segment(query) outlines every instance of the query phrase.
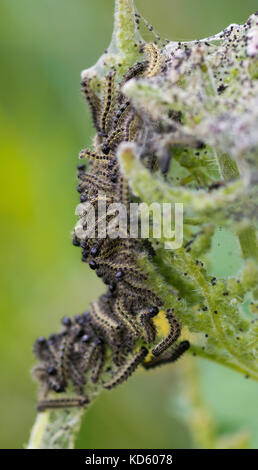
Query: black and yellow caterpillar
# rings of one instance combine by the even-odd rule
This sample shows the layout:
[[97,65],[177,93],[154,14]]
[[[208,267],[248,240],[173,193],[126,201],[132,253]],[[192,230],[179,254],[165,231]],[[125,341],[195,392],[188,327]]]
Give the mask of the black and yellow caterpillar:
[[[94,207],[96,215],[92,230],[94,231],[99,224],[98,203],[99,193],[104,194],[108,203],[123,203],[127,208],[130,201],[130,193],[128,185],[120,170],[116,153],[118,145],[122,142],[134,142],[142,127],[141,119],[131,104],[123,95],[121,90],[124,83],[134,77],[152,77],[160,72],[162,64],[161,54],[155,44],[146,44],[143,48],[149,59],[138,63],[129,69],[118,85],[115,70],[106,76],[103,97],[99,98],[93,91],[91,80],[87,78],[82,81],[82,91],[90,108],[93,122],[97,132],[94,142],[94,150],[84,149],[79,156],[89,159],[90,170],[83,164],[78,166],[80,203],[78,211],[79,221],[73,233],[73,244],[82,248],[82,260],[90,266],[108,287],[108,291],[83,314],[72,318],[66,317],[62,320],[63,328],[60,333],[51,335],[48,339],[38,338],[34,346],[34,353],[40,362],[33,371],[41,385],[41,398],[38,404],[38,410],[53,408],[84,405],[88,402],[87,391],[87,383],[101,383],[105,389],[110,389],[126,380],[131,373],[141,364],[148,368],[175,361],[189,346],[188,340],[173,346],[180,334],[181,328],[172,308],[165,313],[170,328],[169,335],[156,344],[157,331],[153,319],[159,312],[163,301],[149,288],[147,275],[139,268],[137,257],[144,249],[143,241],[126,236],[115,238],[108,236],[102,238],[85,236],[84,225],[84,213],[88,202]],[[65,392],[70,384],[76,392],[75,398],[47,399],[48,391]],[[152,352],[152,358],[146,362],[148,352]],[[107,216],[109,223],[114,216]],[[108,367],[111,361],[114,367]],[[118,228],[114,225],[114,231]]]

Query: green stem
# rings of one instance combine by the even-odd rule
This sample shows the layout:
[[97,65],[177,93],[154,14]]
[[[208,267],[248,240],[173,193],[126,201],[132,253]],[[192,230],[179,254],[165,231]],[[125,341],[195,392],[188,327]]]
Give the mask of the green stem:
[[134,64],[139,56],[139,45],[142,41],[142,38],[137,28],[134,15],[135,15],[134,0],[115,0],[114,26],[111,43],[107,49],[106,53],[101,56],[95,66],[83,72],[85,76],[88,72],[91,77],[93,70],[100,80],[109,72],[112,67],[116,67],[116,75],[119,80],[132,64]]
[[256,381],[258,381],[258,373],[255,373],[255,371],[250,371],[250,369],[240,365],[240,364],[232,361],[231,359],[223,357],[219,357],[218,355],[214,356],[213,354],[209,354],[208,352],[204,350],[200,347],[195,345],[191,345],[191,351],[193,354],[205,359],[218,363],[231,369],[235,371],[251,378]]
[[[233,434],[225,434],[221,436],[215,424],[213,416],[209,410],[201,389],[200,376],[196,362],[189,356],[182,361],[182,367],[180,367],[181,377],[182,394],[186,400],[186,407],[183,413],[183,418],[191,433],[195,448],[208,449],[245,449],[250,448],[250,438],[249,433],[244,430]],[[200,350],[200,355],[203,353]]]
[[185,415],[185,420],[190,430],[196,448],[203,449],[211,449],[215,447],[216,437],[215,428],[211,413],[209,412],[201,392],[200,385],[200,380],[198,368],[196,362],[189,356],[182,361],[182,367],[181,378],[183,386],[183,393],[189,405],[188,409],[187,418]]
[[30,449],[73,449],[75,441],[79,432],[84,412],[84,408],[66,408],[68,409],[50,410],[38,414],[32,429],[31,434],[27,448]]
[[245,259],[252,258],[258,261],[258,248],[256,232],[255,227],[252,225],[248,225],[250,226],[245,227],[238,232],[239,241],[241,246],[243,257]]
[[221,175],[223,179],[227,181],[239,178],[240,174],[236,163],[228,154],[224,153],[221,153],[217,154],[217,160],[220,172]]
[[112,39],[110,47],[112,47],[118,51],[120,56],[124,54],[127,58],[135,54],[135,41],[142,39],[137,29],[137,25],[135,21],[134,14],[135,16],[134,0],[115,0],[115,6],[114,29]]

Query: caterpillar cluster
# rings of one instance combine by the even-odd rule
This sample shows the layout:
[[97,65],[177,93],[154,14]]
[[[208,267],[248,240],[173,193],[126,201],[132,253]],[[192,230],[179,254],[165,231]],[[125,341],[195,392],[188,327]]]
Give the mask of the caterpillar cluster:
[[[160,72],[162,65],[162,58],[158,47],[151,43],[142,47],[149,60],[137,63],[129,69],[118,85],[115,70],[106,76],[103,97],[99,97],[93,90],[91,79],[85,78],[82,82],[82,91],[90,108],[93,122],[97,132],[94,142],[94,151],[87,149],[82,151],[80,156],[90,161],[90,171],[83,164],[78,166],[80,203],[77,209],[79,219],[73,234],[73,244],[82,249],[82,260],[90,266],[108,287],[107,292],[85,312],[72,318],[66,317],[62,320],[63,328],[60,333],[51,335],[48,339],[40,338],[35,342],[34,351],[40,362],[34,369],[34,373],[41,385],[41,398],[38,404],[38,409],[78,406],[88,404],[87,385],[101,383],[104,388],[110,389],[126,380],[141,363],[147,369],[166,363],[175,361],[189,346],[188,340],[173,346],[180,334],[180,326],[172,308],[165,312],[170,329],[168,336],[157,343],[156,339],[157,333],[153,319],[159,312],[163,301],[149,288],[147,275],[141,270],[137,262],[137,258],[144,248],[143,241],[131,238],[127,236],[115,238],[108,236],[104,238],[93,238],[85,235],[84,227],[86,206],[88,202],[94,207],[96,215],[92,229],[96,228],[101,221],[98,212],[98,201],[99,193],[104,193],[108,203],[122,203],[128,207],[130,196],[128,184],[121,172],[116,154],[118,145],[122,142],[132,142],[136,140],[142,125],[140,116],[136,113],[130,102],[122,95],[122,85],[133,77],[152,77]],[[47,399],[48,393],[52,391],[59,393],[66,392],[70,384],[77,395],[71,398]],[[109,224],[115,215],[107,216]],[[145,361],[150,351],[153,357]],[[114,222],[114,232],[118,228]]]

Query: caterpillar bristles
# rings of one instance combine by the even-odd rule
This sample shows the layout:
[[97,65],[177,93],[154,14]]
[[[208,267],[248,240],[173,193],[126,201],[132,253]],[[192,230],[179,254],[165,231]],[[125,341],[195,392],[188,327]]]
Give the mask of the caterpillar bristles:
[[141,363],[145,369],[150,369],[158,367],[167,364],[172,363],[176,361],[189,349],[190,345],[189,341],[182,341],[171,350],[167,351],[160,356],[149,361]]
[[152,354],[155,356],[159,356],[161,354],[167,349],[174,343],[175,343],[179,336],[181,331],[181,328],[179,323],[174,314],[173,310],[167,310],[166,313],[166,317],[168,321],[170,329],[168,336],[167,336],[152,350]]
[[104,100],[101,114],[100,118],[101,128],[103,135],[108,135],[110,128],[110,121],[111,115],[113,108],[114,95],[115,91],[115,86],[114,82],[115,78],[115,72],[112,72],[106,76],[105,92],[104,96]]
[[126,380],[135,370],[138,366],[144,359],[148,353],[148,351],[146,348],[142,347],[140,351],[136,353],[133,357],[128,359],[123,366],[123,367],[120,368],[116,374],[110,381],[103,384],[103,387],[109,390],[120,384]]
[[[157,334],[156,326],[153,320],[162,305],[161,298],[149,287],[148,276],[138,265],[139,254],[143,251],[153,257],[154,251],[148,241],[130,237],[130,227],[126,225],[120,233],[115,213],[107,212],[104,216],[99,210],[99,203],[122,203],[128,209],[132,198],[128,183],[121,172],[117,155],[118,145],[122,142],[134,142],[142,138],[145,125],[128,100],[123,95],[123,85],[130,79],[144,77],[148,79],[160,73],[162,66],[162,56],[157,46],[152,43],[143,45],[143,50],[150,60],[137,63],[127,71],[119,84],[114,70],[106,76],[102,98],[97,96],[93,90],[92,80],[85,78],[82,83],[82,90],[91,110],[92,118],[97,134],[93,142],[93,150],[87,149],[81,151],[80,158],[88,158],[88,165],[78,165],[78,172],[80,203],[77,208],[78,222],[73,233],[73,244],[82,249],[82,261],[87,263],[108,287],[107,292],[91,305],[89,311],[62,320],[62,331],[47,338],[40,338],[35,342],[34,352],[39,362],[33,373],[41,385],[41,399],[38,404],[38,410],[42,411],[48,408],[57,408],[83,406],[88,403],[87,386],[91,390],[93,386],[111,389],[126,380],[140,364],[148,368],[174,361],[189,347],[189,343],[183,341],[175,349],[171,349],[179,337],[181,328],[173,310],[167,310],[166,317],[170,327],[169,335],[155,345]],[[47,399],[48,393],[65,393],[71,387],[77,396],[64,398]],[[87,220],[87,208],[89,203],[93,207],[96,215],[95,220]],[[158,160],[151,150],[145,166],[151,167]],[[103,221],[110,229],[110,234],[103,236],[100,228]],[[151,350],[155,357],[150,361],[144,361]]]
[[74,398],[52,399],[44,400],[40,400],[37,404],[37,411],[42,412],[46,410],[47,409],[56,409],[74,407],[83,407],[87,405],[88,403],[88,398],[86,397],[74,397]]
[[101,101],[93,91],[91,88],[91,80],[85,78],[81,83],[83,93],[87,102],[88,102],[91,112],[92,118],[95,128],[99,131],[100,131],[99,122],[99,114],[101,107]]
[[162,64],[162,56],[158,47],[153,43],[148,43],[143,46],[143,52],[147,54],[149,56],[149,60],[148,67],[145,72],[145,75],[149,78],[150,78],[160,73]]

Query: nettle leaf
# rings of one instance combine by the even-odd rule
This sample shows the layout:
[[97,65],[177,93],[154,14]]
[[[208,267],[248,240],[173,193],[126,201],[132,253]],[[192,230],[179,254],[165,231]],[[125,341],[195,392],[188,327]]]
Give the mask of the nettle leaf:
[[[184,246],[172,252],[166,249],[166,239],[152,240],[156,255],[153,263],[143,257],[140,264],[149,274],[150,283],[169,306],[173,306],[182,323],[189,329],[193,353],[213,360],[235,369],[257,380],[258,376],[257,341],[257,263],[258,259],[257,234],[258,194],[257,190],[258,172],[258,83],[257,79],[258,55],[258,14],[251,16],[244,25],[232,25],[217,35],[200,41],[180,43],[170,42],[160,49],[163,71],[155,77],[129,80],[125,85],[123,91],[132,101],[139,114],[145,118],[147,137],[149,127],[152,133],[152,141],[124,144],[119,149],[121,166],[135,196],[150,205],[154,202],[162,203],[184,203]],[[209,274],[208,256],[211,249],[213,236],[218,227],[225,227],[237,237],[241,246],[243,263],[237,277],[215,278]],[[172,160],[169,173],[165,179],[159,171],[153,172],[146,167],[142,158],[146,151],[156,152],[161,161],[168,152]]]

